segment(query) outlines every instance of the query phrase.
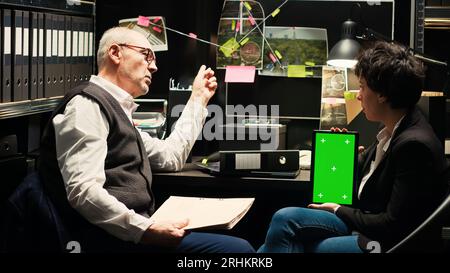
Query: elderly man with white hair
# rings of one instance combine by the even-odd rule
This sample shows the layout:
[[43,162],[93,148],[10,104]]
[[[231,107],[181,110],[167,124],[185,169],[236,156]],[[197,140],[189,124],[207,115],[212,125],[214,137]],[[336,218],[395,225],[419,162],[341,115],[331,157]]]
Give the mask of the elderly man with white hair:
[[206,106],[218,86],[213,70],[202,65],[193,82],[192,94],[174,130],[166,140],[154,138],[134,127],[131,114],[138,108],[133,99],[146,94],[149,90],[153,74],[157,71],[156,58],[147,39],[142,34],[124,27],[115,27],[106,31],[100,40],[97,58],[99,74],[91,76],[90,81],[71,90],[54,112],[43,134],[39,173],[48,194],[57,207],[64,223],[68,226],[72,236],[80,241],[82,251],[181,252],[254,252],[253,247],[245,240],[227,235],[191,232],[182,229],[188,224],[188,220],[164,222],[152,222],[149,217],[155,212],[155,199],[151,189],[152,179],[151,169],[181,170],[196,139],[200,133],[207,114]]

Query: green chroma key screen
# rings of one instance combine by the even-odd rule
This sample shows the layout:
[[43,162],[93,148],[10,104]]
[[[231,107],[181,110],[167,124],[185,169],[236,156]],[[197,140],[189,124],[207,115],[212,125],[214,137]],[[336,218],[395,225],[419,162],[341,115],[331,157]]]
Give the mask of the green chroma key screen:
[[313,138],[312,174],[313,182],[313,196],[312,201],[315,203],[322,203],[329,202],[348,205],[352,205],[354,190],[356,170],[357,148],[358,135],[357,132],[338,133],[327,131],[314,131]]

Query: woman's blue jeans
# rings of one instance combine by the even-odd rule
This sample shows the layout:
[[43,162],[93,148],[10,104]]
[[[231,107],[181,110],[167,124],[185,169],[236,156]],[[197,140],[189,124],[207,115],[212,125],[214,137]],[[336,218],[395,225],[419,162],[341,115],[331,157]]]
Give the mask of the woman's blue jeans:
[[321,253],[361,253],[363,252],[358,245],[357,239],[357,235],[352,235],[351,231],[341,219],[334,214],[326,211],[314,209],[295,207],[282,208],[274,214],[266,237],[265,243],[259,248],[258,252],[265,253],[300,253],[304,252]]

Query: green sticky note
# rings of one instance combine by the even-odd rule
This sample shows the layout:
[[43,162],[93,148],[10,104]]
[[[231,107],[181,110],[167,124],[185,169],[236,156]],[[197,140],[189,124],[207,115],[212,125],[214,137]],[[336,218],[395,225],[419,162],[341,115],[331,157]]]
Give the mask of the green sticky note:
[[244,2],[245,7],[250,11],[252,9],[249,3],[248,2]]
[[220,49],[226,57],[231,57],[231,54],[239,48],[240,46],[239,44],[234,37],[232,37],[220,47]]
[[313,76],[314,75],[313,71],[306,71],[305,74],[307,76]]
[[275,54],[277,55],[278,59],[280,59],[281,61],[282,57],[281,53],[277,50],[275,50]]
[[315,63],[313,62],[305,62],[305,65],[310,66],[315,66]]
[[275,17],[280,11],[280,9],[278,8],[272,12],[271,15],[273,17]]
[[344,94],[344,98],[347,99],[356,99],[357,95],[357,92],[353,92],[345,91]]
[[295,77],[302,78],[306,77],[305,65],[288,65],[288,77]]
[[247,38],[246,38],[239,44],[242,45],[246,44],[249,40],[248,36]]
[[235,30],[236,25],[236,21],[234,20],[232,20],[231,29],[231,30]]

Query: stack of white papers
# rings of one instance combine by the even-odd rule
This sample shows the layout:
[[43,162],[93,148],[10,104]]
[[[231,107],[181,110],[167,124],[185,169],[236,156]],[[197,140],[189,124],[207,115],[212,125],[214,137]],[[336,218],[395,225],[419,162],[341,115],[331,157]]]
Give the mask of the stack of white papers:
[[150,218],[156,222],[169,221],[176,221],[185,219],[189,219],[189,223],[184,229],[188,230],[199,229],[231,229],[239,222],[248,211],[254,202],[254,198],[212,198],[192,197],[170,196]]

